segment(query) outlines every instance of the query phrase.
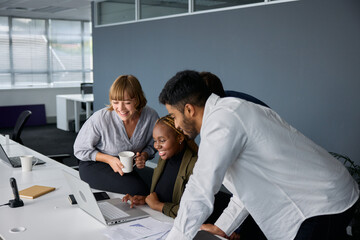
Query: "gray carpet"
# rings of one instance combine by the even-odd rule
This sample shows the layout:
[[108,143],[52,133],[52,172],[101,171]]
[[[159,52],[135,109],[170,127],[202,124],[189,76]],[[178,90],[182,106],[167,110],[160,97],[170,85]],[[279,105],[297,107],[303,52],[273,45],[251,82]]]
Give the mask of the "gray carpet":
[[[74,166],[78,165],[78,160],[74,157],[73,152],[73,144],[77,135],[76,133],[57,129],[56,124],[49,124],[41,126],[25,126],[25,127],[21,135],[22,140],[24,145],[42,154],[47,155],[66,154],[70,154],[70,157],[63,160],[63,164],[70,166]],[[0,129],[0,134],[11,134],[12,129],[8,128],[4,129]]]

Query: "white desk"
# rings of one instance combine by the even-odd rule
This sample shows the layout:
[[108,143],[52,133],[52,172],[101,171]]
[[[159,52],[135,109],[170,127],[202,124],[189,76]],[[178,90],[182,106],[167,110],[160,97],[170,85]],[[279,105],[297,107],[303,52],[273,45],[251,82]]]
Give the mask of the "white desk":
[[91,104],[94,100],[93,94],[69,94],[65,95],[56,95],[56,102],[57,124],[57,128],[67,131],[69,131],[69,125],[68,123],[70,119],[75,119],[75,132],[78,132],[80,128],[80,103],[86,103],[86,118],[89,118],[91,114]]
[[[96,240],[108,239],[103,233],[107,228],[116,227],[116,225],[107,227],[83,211],[76,205],[71,205],[67,198],[71,192],[61,170],[65,170],[78,177],[78,172],[45,156],[19,144],[10,144],[3,147],[9,156],[17,156],[27,154],[33,155],[45,161],[46,164],[32,167],[34,171],[23,173],[20,168],[12,168],[0,161],[0,205],[8,202],[13,196],[9,181],[10,177],[14,177],[17,181],[18,189],[21,190],[34,185],[42,185],[56,187],[56,190],[33,200],[29,199],[22,199],[24,203],[24,207],[12,208],[5,206],[0,206],[0,239],[9,240],[25,239],[48,240],[77,240],[81,239]],[[174,220],[144,205],[140,207],[154,218],[161,221],[170,222]],[[24,232],[14,233],[10,232],[10,229],[21,227],[27,228]],[[121,197],[121,194],[109,193],[110,198]],[[0,136],[0,139],[5,137]]]
[[8,144],[6,141],[6,137],[2,135],[0,135],[1,136],[0,139],[0,143],[1,145],[12,144],[16,144],[18,143],[10,139],[10,135],[9,138]]
[[[13,168],[0,161],[0,205],[7,203],[11,199],[13,199],[13,195],[9,180],[12,176],[16,179],[19,191],[34,185],[41,185],[55,187],[56,190],[35,199],[22,199],[24,203],[24,207],[12,208],[8,206],[0,206],[0,240],[21,240],[25,239],[48,240],[77,240],[81,239],[94,240],[108,240],[108,237],[103,233],[108,232],[109,228],[116,228],[117,225],[107,227],[83,211],[76,205],[71,205],[68,199],[68,195],[72,193],[63,174],[63,170],[67,171],[75,176],[79,176],[77,171],[53,160],[35,151],[16,143],[2,145],[8,156],[34,155],[47,163],[43,165],[34,166],[31,172],[22,172],[20,168]],[[153,218],[163,222],[168,222],[172,223],[173,219],[159,212],[152,209],[146,205],[137,206],[148,213]],[[108,192],[110,198],[122,197],[122,194]],[[9,230],[23,227],[25,231],[14,233]],[[4,136],[0,135],[0,141],[5,140]],[[220,240],[225,238],[218,237]]]

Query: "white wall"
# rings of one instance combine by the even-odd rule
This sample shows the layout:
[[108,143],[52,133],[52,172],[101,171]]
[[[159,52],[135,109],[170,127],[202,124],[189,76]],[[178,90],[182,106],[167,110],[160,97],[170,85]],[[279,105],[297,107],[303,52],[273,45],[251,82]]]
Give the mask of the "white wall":
[[0,89],[0,106],[30,105],[35,104],[45,104],[46,115],[48,123],[56,122],[56,95],[63,94],[76,94],[80,93],[80,87],[67,87],[65,88],[45,88],[23,89]]

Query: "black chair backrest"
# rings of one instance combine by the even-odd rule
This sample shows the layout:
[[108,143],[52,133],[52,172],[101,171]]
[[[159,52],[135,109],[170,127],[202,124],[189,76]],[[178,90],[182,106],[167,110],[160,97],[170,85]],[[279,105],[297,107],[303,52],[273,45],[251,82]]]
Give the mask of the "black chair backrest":
[[81,83],[80,90],[81,88],[81,93],[84,94],[89,94],[93,93],[93,83]]
[[11,138],[12,140],[17,142],[21,144],[22,144],[22,141],[20,137],[25,124],[28,120],[32,113],[30,110],[24,110],[19,116],[14,127],[13,134],[12,132]]
[[[81,94],[89,94],[93,93],[93,83],[81,83],[80,90],[81,90]],[[85,103],[81,103],[81,108],[85,110],[86,109],[86,105]],[[93,110],[93,103],[91,103],[91,110]]]

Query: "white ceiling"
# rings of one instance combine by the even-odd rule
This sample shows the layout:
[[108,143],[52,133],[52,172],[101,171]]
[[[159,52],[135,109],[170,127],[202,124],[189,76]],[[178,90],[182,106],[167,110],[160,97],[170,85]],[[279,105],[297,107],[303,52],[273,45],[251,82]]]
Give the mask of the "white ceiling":
[[73,20],[91,20],[91,0],[0,0],[0,16],[13,16],[17,17],[40,18],[62,19]]

